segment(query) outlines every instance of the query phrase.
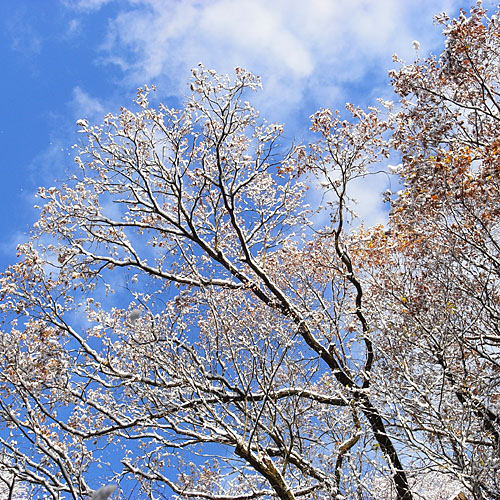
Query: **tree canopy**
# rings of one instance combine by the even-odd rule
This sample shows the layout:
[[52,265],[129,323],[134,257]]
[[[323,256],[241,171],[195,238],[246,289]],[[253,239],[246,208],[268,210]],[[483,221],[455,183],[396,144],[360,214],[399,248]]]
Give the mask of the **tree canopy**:
[[[40,189],[41,213],[30,240],[19,247],[19,260],[0,276],[2,328],[0,336],[0,467],[33,498],[83,498],[103,483],[118,483],[124,498],[231,499],[445,499],[460,490],[470,499],[500,499],[500,218],[500,87],[500,22],[478,5],[454,19],[438,15],[446,40],[442,55],[399,65],[389,76],[399,101],[365,109],[349,104],[344,112],[321,109],[311,117],[312,143],[288,144],[281,125],[265,122],[251,104],[251,92],[260,89],[260,79],[239,67],[231,79],[200,66],[192,71],[191,96],[182,109],[150,106],[148,86],[138,91],[135,108],[108,115],[100,126],[78,120],[82,139],[72,176],[61,186]],[[387,226],[367,227],[357,219],[350,186],[380,171],[395,156],[401,164],[390,168],[393,183],[401,182],[401,191],[384,194],[391,208]]]

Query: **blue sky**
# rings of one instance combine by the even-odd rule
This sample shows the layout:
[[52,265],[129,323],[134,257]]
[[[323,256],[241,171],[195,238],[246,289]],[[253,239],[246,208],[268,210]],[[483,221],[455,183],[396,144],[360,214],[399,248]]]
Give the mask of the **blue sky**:
[[[15,2],[0,2],[0,47],[2,60],[0,132],[1,161],[0,220],[3,237],[0,243],[0,268],[15,261],[15,246],[26,238],[29,227],[37,218],[34,195],[39,184],[47,186],[67,177],[73,166],[71,145],[77,141],[75,120],[83,117],[99,122],[108,111],[117,111],[121,105],[130,106],[137,87],[146,83],[158,85],[157,98],[176,106],[188,92],[189,69],[200,61],[219,72],[231,72],[235,66],[245,67],[263,78],[264,91],[253,99],[265,118],[286,123],[287,138],[300,140],[306,135],[309,115],[320,107],[342,108],[346,101],[367,105],[374,104],[376,97],[392,98],[386,71],[393,67],[392,54],[396,53],[410,63],[416,56],[413,40],[421,42],[420,56],[441,52],[443,38],[438,27],[432,25],[432,15],[444,10],[455,17],[459,7],[469,8],[467,4],[453,0],[102,0],[19,0]],[[358,195],[361,214],[383,214],[378,195],[384,188],[383,179]],[[494,2],[484,2],[484,6],[493,6]]]

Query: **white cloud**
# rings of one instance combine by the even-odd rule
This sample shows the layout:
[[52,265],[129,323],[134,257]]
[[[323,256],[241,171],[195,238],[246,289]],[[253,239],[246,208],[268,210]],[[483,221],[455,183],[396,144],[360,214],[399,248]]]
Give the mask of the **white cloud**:
[[86,11],[91,11],[100,9],[103,6],[107,4],[112,2],[114,0],[61,0],[64,5],[68,7],[74,8]]
[[309,76],[314,69],[313,56],[308,43],[301,37],[301,33],[294,29],[294,25],[287,22],[285,5],[278,9],[270,9],[268,3],[246,0],[236,3],[229,0],[221,0],[212,7],[204,11],[200,24],[200,28],[206,40],[215,42],[220,50],[219,57],[223,54],[223,49],[233,60],[230,65],[241,64],[263,66],[271,72],[274,67],[277,72],[288,72],[292,78],[299,78]]
[[[424,1],[420,0],[381,0],[376,2],[365,0],[238,0],[217,0],[202,2],[195,0],[128,0],[110,22],[109,37],[103,46],[106,60],[120,66],[128,85],[139,86],[145,83],[157,83],[161,94],[181,95],[187,91],[186,81],[190,71],[199,61],[221,73],[232,73],[235,66],[242,66],[263,77],[264,91],[257,103],[266,116],[270,110],[273,119],[286,120],[291,112],[309,102],[312,107],[342,105],[342,101],[348,99],[351,85],[382,85],[381,89],[368,89],[368,93],[387,92],[385,75],[392,65],[391,57],[394,52],[411,61],[416,56],[412,41],[418,39],[421,44],[420,54],[425,54],[432,48],[439,49],[442,41],[439,28],[432,27],[432,14],[456,6],[453,0]],[[368,74],[372,81],[365,82]]]
[[379,224],[386,224],[388,220],[388,206],[382,203],[382,193],[387,187],[387,178],[382,174],[376,175],[369,175],[363,178],[359,178],[350,185],[349,195],[357,202],[352,207],[362,221],[368,226],[373,226]]
[[[442,11],[456,13],[461,4],[455,0],[309,0],[124,0],[116,3],[109,21],[108,38],[103,44],[104,60],[116,65],[122,70],[124,83],[129,86],[141,86],[145,83],[157,83],[161,95],[169,94],[179,96],[186,92],[190,69],[201,62],[221,73],[232,73],[235,66],[241,66],[261,76],[264,84],[264,93],[261,97],[264,113],[275,108],[289,110],[303,106],[305,99],[315,106],[341,106],[343,100],[349,99],[353,85],[366,87],[370,98],[387,91],[387,71],[392,66],[391,57],[394,52],[409,62],[416,57],[413,41],[420,41],[420,55],[424,56],[431,50],[440,51],[443,42],[439,27],[432,27],[432,15]],[[81,9],[94,10],[113,0],[63,0],[66,4]]]
[[78,86],[73,89],[73,98],[70,106],[74,109],[75,118],[87,118],[91,121],[101,121],[106,109],[99,99],[91,96],[81,88]]
[[27,10],[24,6],[13,9],[9,16],[8,21],[2,26],[4,29],[12,49],[24,54],[33,54],[38,55],[41,51],[44,40],[29,17]]
[[234,65],[252,64],[270,72],[287,72],[292,79],[311,75],[313,71],[323,67],[340,66],[342,80],[351,80],[356,73],[373,62],[368,56],[389,58],[394,50],[406,50],[406,55],[411,55],[412,26],[424,19],[427,33],[432,22],[432,14],[448,4],[445,0],[424,4],[415,0],[406,1],[390,0],[375,2],[363,0],[338,0],[334,2],[322,0],[311,0],[307,3],[300,0],[241,0],[237,2],[230,0],[217,0],[200,4],[192,0],[177,1],[134,0],[133,8],[120,12],[112,24],[113,33],[108,47],[112,52],[127,48],[135,53],[135,61],[129,60],[130,68],[143,78],[154,78],[176,67],[191,68],[201,59],[207,65],[217,65],[223,70],[231,70]]
[[71,37],[77,35],[81,32],[81,24],[79,20],[77,19],[71,19],[68,24],[66,32],[66,37]]

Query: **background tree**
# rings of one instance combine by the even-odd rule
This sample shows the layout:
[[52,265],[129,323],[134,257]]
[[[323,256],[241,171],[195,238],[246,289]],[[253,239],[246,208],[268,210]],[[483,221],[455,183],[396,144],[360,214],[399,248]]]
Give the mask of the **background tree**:
[[[497,16],[488,18],[479,3],[467,17],[465,12],[451,22],[444,16],[437,18],[445,27],[446,49],[439,59],[432,58],[403,67],[392,74],[395,91],[401,96],[402,107],[396,118],[393,146],[402,154],[402,165],[398,168],[405,186],[391,205],[390,234],[379,228],[372,231],[368,246],[363,244],[359,262],[371,275],[371,288],[368,294],[380,369],[381,392],[386,392],[391,413],[389,418],[400,431],[405,448],[411,448],[424,466],[460,479],[473,498],[500,498],[500,445],[499,368],[500,356],[499,261],[500,87],[500,37]],[[401,403],[395,406],[389,403],[396,397]]]
[[[375,107],[366,112],[348,104],[349,121],[326,109],[311,117],[318,139],[308,147],[283,145],[281,126],[264,122],[244,97],[261,85],[257,77],[237,68],[234,82],[202,67],[193,70],[192,96],[183,110],[150,107],[147,88],[138,90],[136,113],[126,109],[97,126],[78,121],[84,137],[73,178],[58,188],[39,189],[45,202],[31,241],[19,248],[20,260],[0,278],[2,311],[0,398],[2,463],[17,479],[37,485],[33,495],[74,498],[90,495],[97,478],[120,483],[126,492],[129,478],[137,483],[142,498],[285,499],[372,498],[371,487],[387,477],[391,485],[387,498],[414,499],[421,474],[434,469],[459,481],[477,498],[495,498],[498,455],[497,401],[498,267],[495,196],[498,192],[498,145],[495,141],[498,41],[496,26],[479,7],[446,25],[447,50],[440,61],[420,61],[393,74],[395,89],[402,96],[401,111],[384,119]],[[400,152],[405,190],[393,204],[390,231],[353,229],[349,186],[388,158],[391,147]],[[317,228],[313,209],[305,205],[306,174],[324,189],[331,224]],[[459,76],[468,53],[478,54]],[[468,35],[474,41],[475,53],[464,41]]]

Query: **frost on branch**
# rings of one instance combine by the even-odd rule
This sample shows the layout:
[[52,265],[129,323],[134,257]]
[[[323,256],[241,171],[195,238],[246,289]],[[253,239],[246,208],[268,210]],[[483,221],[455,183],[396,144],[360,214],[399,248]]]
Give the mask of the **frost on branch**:
[[[180,498],[239,498],[315,496],[320,499],[363,487],[362,478],[372,459],[359,468],[366,444],[380,439],[384,452],[395,451],[378,413],[364,390],[371,364],[363,328],[354,310],[355,285],[330,236],[311,237],[309,213],[304,206],[305,185],[296,178],[301,160],[298,150],[282,143],[283,126],[262,121],[248,100],[250,91],[260,88],[259,79],[239,68],[232,81],[200,66],[193,73],[193,95],[183,109],[149,107],[147,88],[139,91],[136,111],[123,108],[118,115],[108,115],[101,126],[83,125],[87,140],[76,158],[76,174],[63,186],[39,190],[43,205],[32,241],[19,248],[20,260],[1,279],[4,318],[2,385],[12,405],[2,407],[2,417],[9,425],[3,442],[25,469],[26,478],[53,496],[88,496],[97,474],[111,471],[103,480],[119,483],[122,491],[136,483],[145,499],[167,494]],[[367,418],[376,434],[363,427]],[[364,146],[361,132],[356,146]],[[119,467],[109,457],[120,457]],[[397,471],[400,484],[405,473]]]
[[464,11],[457,20],[439,20],[445,23],[446,48],[441,57],[421,60],[394,73],[394,87],[403,100],[393,140],[403,159],[400,171],[405,187],[392,205],[390,235],[380,228],[372,231],[360,257],[372,284],[369,294],[370,316],[380,333],[374,333],[381,358],[380,392],[401,402],[390,409],[400,422],[401,441],[416,455],[425,456],[425,463],[461,481],[467,498],[498,498],[500,465],[499,349],[500,343],[500,262],[499,223],[500,217],[499,66],[500,42],[498,27],[478,4],[468,16]]

